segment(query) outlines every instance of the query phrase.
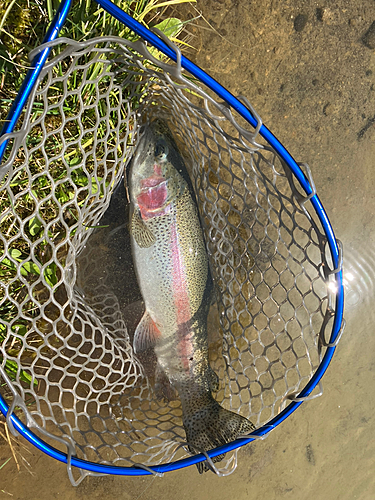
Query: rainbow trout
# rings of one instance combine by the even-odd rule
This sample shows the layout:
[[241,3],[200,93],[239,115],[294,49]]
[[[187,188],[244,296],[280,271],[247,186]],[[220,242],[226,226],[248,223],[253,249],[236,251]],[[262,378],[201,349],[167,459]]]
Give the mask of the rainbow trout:
[[[208,359],[207,322],[212,286],[207,255],[194,194],[189,176],[170,131],[164,122],[157,120],[146,126],[132,161],[128,181],[131,205],[131,237],[133,257],[138,281],[145,305],[145,312],[135,331],[134,350],[137,354],[153,346],[158,362],[156,388],[158,394],[167,380],[180,397],[183,414],[183,422],[190,451],[194,453],[206,451],[234,440],[239,435],[254,429],[253,424],[245,418],[221,407],[212,396],[212,391],[218,390],[218,377],[210,367]],[[200,473],[208,469],[207,462],[196,464]],[[225,456],[220,455],[212,460],[219,461]]]

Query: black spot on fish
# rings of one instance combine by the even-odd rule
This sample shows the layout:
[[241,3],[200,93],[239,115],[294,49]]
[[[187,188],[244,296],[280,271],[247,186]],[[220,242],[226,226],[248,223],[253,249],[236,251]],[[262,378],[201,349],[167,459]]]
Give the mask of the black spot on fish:
[[306,456],[308,461],[311,465],[315,466],[315,459],[311,444],[310,444],[306,446]]

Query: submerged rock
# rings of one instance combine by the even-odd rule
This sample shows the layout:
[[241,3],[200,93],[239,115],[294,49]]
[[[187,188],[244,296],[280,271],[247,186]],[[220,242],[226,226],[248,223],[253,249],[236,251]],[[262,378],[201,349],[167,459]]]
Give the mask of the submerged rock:
[[369,48],[371,49],[375,49],[375,21],[373,21],[367,32],[363,35],[362,40],[363,44]]
[[298,14],[294,21],[294,28],[296,32],[302,32],[305,27],[307,23],[308,18],[307,15],[302,14]]

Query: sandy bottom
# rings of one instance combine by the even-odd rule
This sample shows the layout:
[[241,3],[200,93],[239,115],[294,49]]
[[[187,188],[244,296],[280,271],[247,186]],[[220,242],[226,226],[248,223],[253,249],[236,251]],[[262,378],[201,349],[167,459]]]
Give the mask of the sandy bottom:
[[[199,476],[195,467],[167,474],[164,478],[89,477],[77,488],[71,487],[64,466],[34,449],[23,452],[31,467],[31,475],[22,464],[19,474],[12,459],[0,471],[0,498],[27,499],[150,499],[224,499],[271,500],[276,498],[334,500],[369,500],[375,498],[375,457],[374,378],[375,360],[374,309],[375,175],[374,163],[375,153],[375,34],[367,36],[365,45],[362,38],[375,19],[375,6],[373,0],[324,2],[291,0],[255,2],[248,0],[198,0],[198,7],[217,32],[201,30],[197,42],[201,48],[196,56],[196,62],[235,94],[243,94],[250,100],[268,126],[298,161],[308,162],[313,173],[318,193],[328,213],[336,234],[344,243],[346,272],[350,274],[347,285],[346,330],[324,379],[324,395],[304,404],[263,442],[252,443],[238,452],[239,466],[233,475],[221,479],[210,473]],[[10,455],[9,449],[0,438],[0,466]]]

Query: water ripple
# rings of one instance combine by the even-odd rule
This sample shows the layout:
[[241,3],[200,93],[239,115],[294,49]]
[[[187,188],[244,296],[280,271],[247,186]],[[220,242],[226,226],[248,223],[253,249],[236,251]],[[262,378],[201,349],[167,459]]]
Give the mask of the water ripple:
[[345,293],[345,308],[347,312],[363,304],[368,303],[373,300],[375,277],[375,250],[362,249],[359,251],[351,249],[345,251],[344,258],[344,263],[343,282]]

